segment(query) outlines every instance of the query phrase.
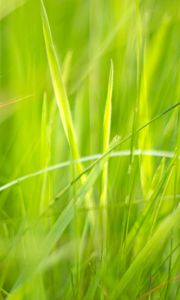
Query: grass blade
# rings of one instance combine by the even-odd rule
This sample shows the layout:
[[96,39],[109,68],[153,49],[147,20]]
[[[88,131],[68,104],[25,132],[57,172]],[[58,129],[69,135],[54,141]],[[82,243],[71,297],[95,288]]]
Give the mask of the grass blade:
[[[112,99],[113,81],[113,77],[114,71],[113,62],[111,61],[110,73],[109,78],[108,90],[104,116],[103,133],[103,152],[104,154],[107,150],[109,146],[110,137],[111,125],[111,121],[112,103]],[[108,169],[108,164],[107,162],[104,166],[103,172],[102,175],[102,189],[101,202],[101,206],[105,206],[106,204],[107,193]]]
[[[110,137],[111,125],[112,102],[113,81],[114,71],[113,62],[111,61],[110,71],[108,87],[106,103],[104,116],[103,131],[103,152],[104,154],[107,150],[109,146]],[[102,211],[102,232],[103,230],[102,238],[103,250],[104,254],[106,253],[107,243],[107,209],[105,208],[107,205],[107,200],[108,180],[108,160],[103,167],[102,178],[102,189],[100,201],[100,204],[103,210]]]
[[[69,103],[66,90],[64,83],[60,66],[58,60],[57,55],[52,36],[49,22],[44,4],[42,0],[41,0],[42,14],[43,30],[46,48],[46,50],[49,66],[52,82],[56,99],[57,104],[59,111],[62,123],[67,139],[69,143],[71,152],[74,159],[79,159],[79,153],[75,131],[73,124]],[[82,172],[83,169],[80,163],[77,166],[78,172]]]

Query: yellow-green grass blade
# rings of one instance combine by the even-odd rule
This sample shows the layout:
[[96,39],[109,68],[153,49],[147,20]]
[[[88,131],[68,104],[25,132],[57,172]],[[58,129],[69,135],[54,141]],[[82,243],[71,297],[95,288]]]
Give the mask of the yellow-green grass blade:
[[[103,152],[104,154],[107,150],[109,146],[111,128],[111,124],[112,104],[112,99],[113,83],[113,79],[114,71],[113,62],[111,61],[110,71],[108,87],[106,103],[105,108],[104,118],[103,129]],[[102,173],[102,189],[100,201],[100,205],[102,209],[102,241],[104,255],[106,253],[107,243],[107,210],[105,207],[107,206],[107,202],[108,182],[108,160],[104,165]]]
[[[42,14],[43,30],[46,48],[46,50],[49,66],[52,82],[56,99],[57,104],[59,111],[62,123],[67,139],[69,143],[71,152],[74,159],[79,159],[79,153],[77,141],[71,113],[69,103],[65,86],[63,81],[61,69],[58,60],[57,55],[52,36],[49,22],[45,7],[43,1],[41,0]],[[78,172],[82,172],[83,169],[81,164],[77,165]]]
[[[108,88],[107,97],[105,108],[104,118],[103,129],[103,152],[104,154],[107,150],[109,146],[110,136],[111,127],[111,123],[112,103],[112,97],[113,85],[113,81],[114,71],[113,62],[111,61],[110,73],[109,78]],[[108,179],[108,164],[107,162],[104,166],[102,174],[102,187],[101,202],[101,206],[105,206],[106,204]]]

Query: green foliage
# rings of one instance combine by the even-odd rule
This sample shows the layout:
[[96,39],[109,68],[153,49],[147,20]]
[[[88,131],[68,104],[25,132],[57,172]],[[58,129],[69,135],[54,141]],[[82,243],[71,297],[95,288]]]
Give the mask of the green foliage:
[[179,6],[176,0],[145,1],[115,0],[61,0],[5,0],[0,5],[0,189],[0,299],[24,300],[67,299],[103,300],[180,299],[179,280],[179,224],[180,174],[179,170],[180,154],[179,114],[180,104],[180,82],[179,39],[180,31]]

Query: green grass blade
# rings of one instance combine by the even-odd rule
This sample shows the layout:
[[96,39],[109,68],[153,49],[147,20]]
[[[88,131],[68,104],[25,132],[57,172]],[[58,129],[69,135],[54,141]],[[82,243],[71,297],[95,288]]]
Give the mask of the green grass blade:
[[[103,131],[103,152],[104,154],[107,150],[109,146],[110,137],[111,125],[111,121],[112,105],[112,101],[113,81],[113,77],[114,71],[113,62],[111,61],[110,73],[109,78],[108,90],[104,116]],[[108,164],[106,163],[103,170],[102,177],[102,187],[101,202],[101,206],[105,206],[106,204],[108,179]]]
[[[58,60],[57,55],[52,36],[49,22],[45,7],[43,1],[41,0],[42,14],[43,30],[46,48],[46,50],[49,66],[51,77],[57,104],[60,114],[61,119],[66,136],[69,143],[72,154],[74,159],[79,159],[79,153],[76,136],[71,113],[68,99],[66,89],[64,84],[60,67]],[[82,172],[82,165],[79,163],[77,166],[78,172]]]
[[[114,71],[113,62],[111,61],[110,71],[108,87],[106,103],[105,108],[104,118],[103,129],[103,152],[104,154],[107,150],[109,146],[111,128],[111,124],[112,104],[112,99],[113,83],[113,79]],[[108,223],[107,216],[107,209],[105,208],[107,205],[107,201],[108,181],[108,162],[106,162],[103,169],[102,176],[102,189],[100,201],[100,205],[102,208],[102,232],[103,230],[102,236],[103,252],[106,253],[107,243],[107,221]]]

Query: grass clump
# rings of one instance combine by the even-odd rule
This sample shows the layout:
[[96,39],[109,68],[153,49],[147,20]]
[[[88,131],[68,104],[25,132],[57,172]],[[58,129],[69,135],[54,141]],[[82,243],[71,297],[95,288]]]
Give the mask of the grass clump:
[[176,1],[110,1],[95,0],[83,1],[31,0],[27,1],[7,0],[0,10],[0,113],[0,268],[0,299],[66,299],[90,300],[103,299],[140,299],[179,299],[179,217],[180,182],[179,161],[180,157],[179,112],[180,104],[179,39],[179,9]]

